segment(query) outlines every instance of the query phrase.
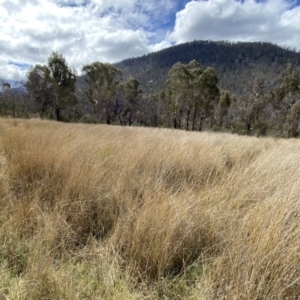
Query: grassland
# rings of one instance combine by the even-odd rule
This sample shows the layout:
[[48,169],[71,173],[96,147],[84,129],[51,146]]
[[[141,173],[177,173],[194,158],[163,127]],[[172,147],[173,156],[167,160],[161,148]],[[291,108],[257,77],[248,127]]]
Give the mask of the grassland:
[[299,299],[300,292],[300,141],[249,137],[225,134],[184,132],[164,129],[135,128],[98,125],[64,124],[49,121],[0,119],[0,299],[221,299]]

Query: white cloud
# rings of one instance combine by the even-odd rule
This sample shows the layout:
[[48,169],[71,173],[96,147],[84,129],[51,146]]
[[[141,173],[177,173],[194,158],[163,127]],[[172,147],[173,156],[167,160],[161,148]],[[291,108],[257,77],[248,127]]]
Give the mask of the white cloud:
[[[0,0],[0,78],[11,79],[25,74],[21,65],[45,64],[52,51],[58,51],[64,55],[70,66],[80,70],[84,64],[91,63],[97,60],[107,62],[116,62],[126,58],[142,55],[152,51],[157,51],[172,45],[196,39],[223,40],[268,41],[288,46],[300,47],[300,7],[293,7],[290,0],[265,0],[258,3],[253,0],[246,0],[242,3],[236,0],[225,0],[189,1],[184,8],[175,15],[177,7],[184,5],[188,0],[163,0],[159,1],[151,0]],[[172,19],[176,21],[173,29],[165,26],[170,26]],[[166,29],[170,31],[166,36]]]
[[163,41],[149,46],[150,51],[152,52],[156,52],[158,51],[172,46],[172,44],[168,41],[165,40]]
[[0,0],[0,57],[1,61],[0,78],[5,76],[10,79],[16,76],[16,71],[20,75],[25,72],[20,68],[4,62],[12,61],[30,65],[45,64],[52,51],[58,51],[65,56],[70,66],[80,71],[83,65],[97,60],[102,61],[116,62],[126,58],[142,55],[149,52],[149,39],[155,36],[154,27],[164,23],[164,19],[172,12],[174,13],[176,0],[164,0],[159,2],[142,0],[24,0]]
[[208,1],[193,1],[188,3],[185,8],[176,14],[176,21],[174,29],[167,37],[167,40],[177,43],[180,43],[196,39],[207,40],[251,41],[267,41],[283,45],[293,46],[300,49],[300,38],[299,34],[300,22],[300,7],[293,8],[293,2],[284,0],[270,0],[259,2],[252,0],[246,0],[242,2],[234,0],[210,0]]

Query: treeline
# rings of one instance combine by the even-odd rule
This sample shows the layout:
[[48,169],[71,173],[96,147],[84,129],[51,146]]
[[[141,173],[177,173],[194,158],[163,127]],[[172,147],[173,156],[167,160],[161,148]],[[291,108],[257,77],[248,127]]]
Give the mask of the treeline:
[[38,117],[71,122],[87,122],[126,125],[133,125],[158,127],[166,127],[189,130],[207,130],[236,132],[244,134],[271,135],[287,137],[297,137],[300,133],[300,82],[299,69],[297,65],[289,64],[285,70],[270,83],[270,78],[264,78],[263,74],[259,74],[252,78],[248,78],[247,84],[250,88],[250,92],[240,93],[227,89],[221,88],[219,77],[214,67],[203,67],[195,59],[187,63],[177,62],[170,68],[164,81],[158,85],[156,81],[152,79],[141,84],[140,78],[126,75],[115,65],[96,61],[82,67],[83,77],[77,77],[76,72],[69,67],[65,58],[57,52],[53,52],[48,59],[47,65],[36,65],[28,71],[26,80],[19,89],[12,89],[7,82],[1,82],[0,107],[0,114],[4,116],[21,117]]

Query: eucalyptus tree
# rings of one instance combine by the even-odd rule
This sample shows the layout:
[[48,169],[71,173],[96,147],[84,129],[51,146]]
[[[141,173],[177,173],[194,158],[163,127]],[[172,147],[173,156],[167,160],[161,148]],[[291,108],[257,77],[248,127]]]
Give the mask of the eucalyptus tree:
[[220,95],[219,103],[218,103],[219,121],[219,126],[222,127],[223,125],[223,121],[224,117],[227,113],[229,108],[232,101],[231,99],[230,92],[227,90],[223,90]]
[[63,55],[56,52],[53,52],[48,59],[48,65],[36,65],[32,68],[31,68],[27,74],[27,81],[25,85],[28,91],[34,100],[40,113],[45,113],[50,108],[52,108],[55,116],[58,121],[61,120],[61,112],[69,106],[73,105],[77,102],[75,93],[76,73],[70,69]]
[[117,88],[122,78],[122,74],[121,70],[117,68],[113,65],[108,63],[102,63],[97,61],[91,64],[85,65],[82,69],[86,76],[85,79],[88,86],[86,92],[86,94],[93,107],[94,111],[98,116],[104,109],[106,117],[106,123],[109,124],[111,123],[111,115],[112,103],[114,102],[117,92]]
[[189,131],[189,126],[191,111],[193,111],[192,124],[192,130],[195,130],[198,116],[199,118],[199,130],[202,130],[203,120],[210,116],[212,118],[214,112],[214,108],[218,101],[219,96],[218,81],[217,75],[213,68],[207,68],[203,70],[197,61],[194,60],[186,65],[179,62],[174,65],[169,72],[165,85],[164,96],[167,110],[173,115],[173,128],[181,128],[181,120],[184,115],[186,115],[186,124],[185,128]]
[[299,77],[300,79],[299,72],[291,65],[289,65],[286,70],[282,75],[281,83],[280,84],[276,89],[276,96],[278,101],[284,101],[287,106],[290,106],[291,102],[293,102],[292,97],[293,93],[298,92],[300,88],[299,83]]
[[190,74],[189,87],[189,99],[190,99],[188,103],[189,104],[188,108],[187,117],[186,128],[188,131],[189,127],[190,112],[193,108],[192,126],[192,130],[194,131],[198,115],[199,115],[201,109],[202,103],[201,104],[202,98],[201,99],[202,93],[202,85],[198,82],[199,77],[203,74],[203,71],[199,63],[195,60],[192,60],[187,66],[188,69]]
[[36,65],[31,68],[27,74],[27,81],[25,85],[29,94],[32,98],[34,100],[37,111],[43,116],[52,106],[52,101],[51,97],[52,91],[51,92],[52,85],[51,87],[50,71],[48,67],[40,65]]
[[280,121],[281,125],[286,125],[283,127],[287,127],[288,136],[291,137],[298,135],[298,128],[299,124],[298,115],[299,106],[300,90],[300,78],[299,71],[294,68],[291,64],[287,69],[282,76],[281,82],[275,90],[274,95],[274,104],[275,108],[279,111],[282,117]]
[[298,100],[291,106],[288,117],[288,137],[290,137],[290,138],[299,136],[299,132],[300,114],[300,100]]
[[75,93],[76,75],[75,72],[70,69],[63,55],[54,51],[48,59],[48,67],[50,71],[50,83],[52,88],[53,98],[53,104],[55,116],[58,121],[61,119],[61,111],[70,105],[76,105],[77,101]]
[[[175,128],[181,128],[181,120],[185,104],[189,107],[189,99],[188,94],[190,93],[191,83],[191,75],[186,65],[179,62],[172,67],[168,74],[168,78],[165,83],[165,91],[163,94],[163,98],[165,102],[167,110],[171,113],[173,126]],[[188,108],[188,115],[190,110]]]
[[267,116],[263,116],[263,112],[269,100],[269,95],[265,93],[265,81],[261,76],[256,76],[252,83],[251,90],[251,94],[240,99],[239,100],[239,115],[241,123],[245,125],[245,130],[248,132],[253,129],[266,130]]
[[212,127],[213,119],[214,109],[218,102],[219,96],[220,95],[218,85],[219,80],[217,75],[214,69],[208,66],[204,71],[196,80],[196,84],[200,86],[199,87],[201,91],[200,102],[200,114],[199,131],[202,131],[203,121],[208,117],[210,117],[211,123],[210,121]]
[[156,127],[164,124],[165,117],[164,114],[165,110],[163,96],[164,98],[164,92],[163,90],[159,93],[154,93],[149,96],[148,101],[146,101],[146,105],[144,106],[145,112],[147,112],[145,115],[145,123],[152,127]]
[[[140,84],[139,80],[134,77],[130,77],[126,83],[124,85],[125,98],[126,102],[123,114],[125,118],[125,120],[127,119],[128,121],[128,125],[131,126],[132,124],[132,120],[134,112],[137,110],[138,101],[139,95],[142,91],[140,89]],[[127,121],[125,121],[125,125],[126,125]]]
[[10,83],[7,82],[3,80],[1,80],[0,83],[0,114],[5,114],[3,115],[9,114],[12,110],[12,114],[14,117],[14,106],[13,104],[13,108],[11,111],[11,105],[9,105],[15,101],[11,101],[12,98],[11,87]]
[[208,117],[213,117],[214,109],[217,103],[219,98],[218,79],[216,72],[213,68],[209,67],[203,70],[200,65],[197,61],[194,60],[189,63],[188,68],[189,68],[192,80],[191,84],[191,88],[192,102],[194,111],[193,115],[192,130],[196,130],[195,129],[197,118],[199,115],[199,130],[202,130],[203,121]]

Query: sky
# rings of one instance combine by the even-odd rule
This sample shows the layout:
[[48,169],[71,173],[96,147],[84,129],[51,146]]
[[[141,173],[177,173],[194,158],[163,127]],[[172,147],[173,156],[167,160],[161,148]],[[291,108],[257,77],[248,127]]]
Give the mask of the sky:
[[0,80],[20,80],[25,78],[29,68],[37,64],[47,64],[47,60],[53,51],[63,54],[70,67],[75,69],[79,76],[83,66],[95,61],[115,63],[127,58],[136,57],[182,43],[196,40],[249,41],[265,41],[300,51],[300,0],[164,0],[0,0]]

